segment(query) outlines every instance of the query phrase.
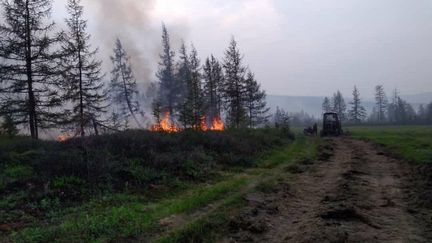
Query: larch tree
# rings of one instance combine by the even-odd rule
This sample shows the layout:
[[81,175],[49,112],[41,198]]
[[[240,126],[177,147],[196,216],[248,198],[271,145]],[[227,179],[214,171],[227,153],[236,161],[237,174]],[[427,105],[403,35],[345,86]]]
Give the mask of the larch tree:
[[181,94],[181,83],[175,79],[174,61],[175,53],[171,50],[170,39],[168,31],[164,24],[162,27],[162,52],[160,55],[159,69],[156,75],[158,79],[159,83],[159,96],[158,101],[160,104],[163,112],[169,112],[172,116],[176,115],[175,113],[176,109],[179,105]]
[[203,87],[205,108],[208,121],[212,121],[216,118],[220,118],[222,113],[223,89],[224,79],[222,67],[218,60],[212,55],[208,58],[207,58],[204,65],[203,70],[203,76],[204,82]]
[[250,70],[247,74],[246,80],[245,105],[247,113],[248,124],[249,128],[253,128],[266,123],[270,117],[268,113],[269,113],[270,108],[267,107],[266,98],[266,94],[264,90],[260,90],[262,89],[256,80],[254,75]]
[[175,79],[179,82],[180,90],[179,94],[180,94],[178,107],[177,108],[179,112],[179,120],[185,129],[186,128],[191,125],[192,121],[191,116],[192,112],[192,108],[189,104],[186,99],[189,95],[189,91],[188,87],[190,86],[191,78],[191,70],[190,66],[189,55],[185,44],[182,42],[179,52],[179,60],[177,63],[177,69]]
[[329,98],[327,97],[325,97],[322,105],[322,109],[323,113],[331,112],[332,111],[331,102]]
[[242,63],[242,57],[238,48],[237,43],[234,38],[231,41],[229,46],[225,53],[224,64],[223,62],[224,74],[225,77],[224,82],[224,101],[227,112],[227,117],[229,126],[234,128],[238,128],[246,125],[247,116],[244,103],[244,99],[246,91],[246,84],[245,86],[246,79],[245,77],[246,73],[246,69]]
[[202,80],[200,60],[196,49],[193,45],[191,52],[189,56],[189,68],[190,70],[189,79],[187,83],[186,89],[185,106],[187,107],[186,110],[191,112],[188,114],[183,114],[188,117],[187,121],[191,121],[189,125],[193,128],[197,129],[201,127],[202,120],[204,115],[203,112],[203,99],[202,84],[201,80]]
[[349,119],[352,122],[357,124],[362,122],[366,117],[367,116],[366,111],[366,110],[362,104],[361,102],[360,93],[356,86],[355,86],[352,95],[353,93],[353,100],[350,102],[351,108],[348,113]]
[[428,124],[432,124],[432,102],[430,103],[426,106],[426,114],[425,119],[427,123]]
[[118,38],[115,44],[113,56],[111,56],[113,67],[111,72],[110,95],[113,112],[119,121],[122,127],[127,128],[129,127],[129,121],[132,116],[137,126],[142,127],[137,117],[140,111],[140,106],[138,100],[139,93],[135,77],[132,70],[130,59],[121,42]]
[[1,0],[0,2],[3,13],[4,22],[0,24],[0,91],[1,97],[0,112],[4,115],[9,116],[14,125],[28,124],[32,139],[39,139],[39,128],[48,128],[60,122],[62,101],[56,85],[58,81],[58,75],[56,63],[58,56],[55,49],[59,38],[53,34],[54,23],[50,19],[52,0],[40,0],[36,1],[26,0]]
[[375,106],[377,114],[377,121],[380,122],[384,122],[386,119],[386,111],[388,102],[387,99],[384,89],[383,85],[377,85],[375,88],[375,102],[376,100]]
[[421,104],[418,109],[417,113],[417,117],[418,117],[420,123],[424,123],[426,119],[427,113],[426,108],[424,104]]
[[344,99],[340,91],[338,91],[334,94],[332,103],[333,105],[333,111],[337,113],[342,121],[346,120],[346,104]]
[[97,135],[98,133],[97,127],[103,123],[103,114],[105,114],[107,109],[107,94],[102,80],[101,69],[101,61],[96,59],[97,49],[91,49],[90,42],[91,35],[86,33],[87,25],[87,21],[83,19],[83,8],[80,4],[80,0],[68,0],[67,9],[70,17],[66,19],[67,31],[63,33],[62,43],[63,55],[61,65],[64,70],[63,75],[64,81],[63,85],[65,92],[65,99],[71,103],[72,108],[70,118],[67,122],[75,128],[78,127],[77,135],[85,136],[85,127],[93,127]]

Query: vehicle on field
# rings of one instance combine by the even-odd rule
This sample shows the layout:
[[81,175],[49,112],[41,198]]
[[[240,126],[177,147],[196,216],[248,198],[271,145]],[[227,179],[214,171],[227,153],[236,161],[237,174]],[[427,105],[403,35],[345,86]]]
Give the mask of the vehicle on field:
[[341,121],[338,114],[334,112],[328,112],[323,115],[323,127],[321,131],[321,136],[339,136],[343,133]]

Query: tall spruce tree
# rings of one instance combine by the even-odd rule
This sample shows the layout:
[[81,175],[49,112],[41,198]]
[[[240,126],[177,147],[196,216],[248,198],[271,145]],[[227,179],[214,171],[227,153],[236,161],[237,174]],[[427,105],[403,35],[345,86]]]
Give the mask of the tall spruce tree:
[[69,17],[66,21],[68,29],[63,35],[62,42],[63,56],[61,64],[64,69],[63,75],[64,79],[65,99],[72,103],[71,115],[68,123],[75,127],[78,126],[78,132],[82,137],[85,136],[85,127],[94,127],[97,135],[97,125],[102,123],[102,116],[106,111],[107,95],[102,81],[101,70],[101,61],[96,59],[97,49],[92,50],[89,42],[91,37],[86,31],[87,27],[87,21],[83,19],[83,8],[80,4],[80,0],[68,0],[67,9]]
[[246,80],[245,76],[246,72],[246,68],[242,65],[242,57],[238,48],[236,40],[233,37],[229,46],[225,53],[224,63],[223,65],[225,73],[224,88],[224,98],[225,106],[227,110],[227,115],[229,126],[234,128],[238,128],[246,125],[247,116],[245,106],[245,101],[246,86],[245,84]]
[[383,85],[377,85],[375,88],[375,98],[376,104],[375,106],[377,114],[377,121],[380,122],[384,122],[386,119],[386,115],[385,117],[387,106],[387,98],[384,89]]
[[333,102],[333,111],[337,113],[342,121],[346,120],[346,104],[344,99],[340,91],[338,91],[334,94],[332,104]]
[[218,60],[211,54],[211,57],[206,59],[203,69],[203,75],[204,83],[203,87],[205,107],[207,117],[209,121],[213,121],[216,117],[220,117],[222,112],[223,90],[223,84],[224,80],[222,67]]
[[137,84],[132,69],[129,57],[120,40],[118,38],[115,44],[114,53],[111,57],[113,68],[111,72],[110,94],[113,112],[124,128],[127,128],[130,118],[132,117],[138,127],[142,127],[137,117],[140,109],[138,98],[139,92],[137,88]]
[[202,82],[201,68],[200,62],[196,48],[192,44],[192,49],[189,57],[190,69],[190,79],[187,83],[187,94],[185,100],[186,105],[188,108],[186,109],[191,111],[189,120],[192,127],[197,129],[201,127],[202,118],[204,117],[203,110],[203,101]]
[[432,124],[432,102],[430,103],[426,106],[426,114],[425,119],[427,124]]
[[158,99],[161,105],[163,112],[169,112],[173,118],[175,115],[176,109],[179,105],[181,97],[181,83],[175,79],[174,66],[174,58],[175,54],[171,49],[169,33],[165,25],[162,25],[162,47],[163,49],[160,55],[159,69],[156,75],[159,81],[159,97]]
[[396,124],[409,124],[413,122],[416,118],[416,113],[414,109],[411,104],[401,98],[397,90],[394,90],[392,101],[391,103],[387,105],[388,122]]
[[265,91],[261,90],[260,86],[256,80],[254,75],[250,70],[247,74],[246,83],[245,82],[246,87],[245,104],[247,112],[248,124],[249,128],[253,128],[264,124],[268,121],[269,117],[269,112],[270,108],[267,107],[266,99],[266,95]]
[[189,55],[185,44],[183,41],[179,51],[179,60],[177,63],[177,70],[175,78],[179,84],[180,88],[180,92],[179,103],[177,108],[179,111],[179,119],[184,128],[188,128],[192,123],[191,115],[193,111],[191,105],[187,102],[186,98],[187,98],[189,94],[189,90],[191,79],[191,70],[190,66]]
[[56,62],[57,56],[54,49],[59,39],[52,35],[54,24],[50,19],[52,0],[40,0],[36,1],[26,0],[1,0],[0,2],[3,13],[4,22],[0,24],[0,92],[2,97],[0,110],[4,115],[8,115],[14,124],[28,124],[32,139],[39,139],[39,128],[47,128],[59,122],[60,114],[59,109],[62,104],[59,93],[55,86],[57,82]]
[[322,109],[323,113],[331,112],[332,111],[331,102],[329,98],[327,97],[325,97],[322,105]]
[[353,99],[350,103],[351,107],[348,114],[349,118],[350,121],[357,124],[362,122],[366,117],[366,110],[362,104],[361,102],[360,93],[356,86],[355,86],[352,95],[353,93]]

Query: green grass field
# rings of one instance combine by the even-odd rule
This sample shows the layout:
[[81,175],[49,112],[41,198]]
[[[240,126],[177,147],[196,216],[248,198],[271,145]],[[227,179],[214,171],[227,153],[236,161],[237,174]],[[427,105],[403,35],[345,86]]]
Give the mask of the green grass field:
[[[102,197],[98,197],[77,207],[53,209],[41,222],[37,220],[32,224],[0,240],[16,242],[105,242],[132,239],[149,239],[153,242],[186,242],[211,240],[226,223],[233,210],[242,207],[244,201],[242,196],[254,190],[264,190],[271,189],[278,180],[287,176],[286,168],[298,162],[315,160],[321,139],[307,138],[300,135],[293,143],[270,151],[255,163],[252,168],[227,170],[215,179],[201,183],[184,183],[182,187],[176,191],[166,193],[158,198],[149,199],[148,196],[136,193],[109,194]],[[173,217],[179,219],[182,224],[161,228],[161,221],[170,221]],[[7,204],[14,203],[2,198],[0,203]],[[14,195],[10,195],[12,199],[20,201]],[[55,203],[46,206],[52,208]],[[196,213],[201,211],[198,218]]]
[[395,155],[409,161],[421,164],[424,163],[432,163],[432,126],[375,126],[377,127],[368,126],[366,127],[350,127],[345,129],[352,133],[353,138],[367,139],[375,143],[382,145]]

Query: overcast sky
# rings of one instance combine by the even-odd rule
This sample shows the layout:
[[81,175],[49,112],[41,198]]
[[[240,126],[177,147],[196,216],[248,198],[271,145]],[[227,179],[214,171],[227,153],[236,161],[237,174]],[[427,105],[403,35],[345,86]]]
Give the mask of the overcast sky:
[[[100,11],[114,10],[124,6],[110,6],[103,8],[94,4],[108,5],[110,1],[102,0],[85,0],[90,27],[102,48],[101,38],[106,38],[105,32],[110,32],[113,37],[119,32],[126,37],[134,36],[136,48],[140,49],[140,55],[151,68],[136,68],[152,74],[147,77],[153,77],[155,58],[159,45],[160,25],[163,20],[172,33],[174,46],[178,45],[178,39],[183,38],[187,43],[193,42],[203,58],[212,53],[221,58],[231,36],[235,36],[244,55],[244,60],[250,67],[269,94],[314,96],[329,95],[338,88],[346,95],[350,94],[354,85],[358,86],[365,97],[372,96],[374,85],[383,84],[389,90],[399,88],[402,94],[412,94],[432,91],[432,0],[234,0],[110,0],[121,5],[129,5],[133,7],[121,10],[121,16],[113,18],[119,21],[137,21],[138,23],[127,22],[123,28],[110,24],[108,29],[105,25],[101,34]],[[54,10],[55,22],[60,22],[65,17],[64,6],[66,0],[56,0]],[[135,17],[138,13],[146,16],[141,18]],[[101,54],[107,56],[109,52],[104,50]]]

